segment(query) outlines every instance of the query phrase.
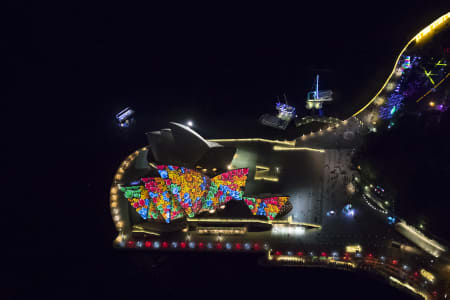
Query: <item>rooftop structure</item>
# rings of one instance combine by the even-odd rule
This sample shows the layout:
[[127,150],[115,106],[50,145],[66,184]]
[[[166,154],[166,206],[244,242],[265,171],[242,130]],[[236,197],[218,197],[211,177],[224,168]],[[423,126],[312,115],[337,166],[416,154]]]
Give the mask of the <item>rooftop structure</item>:
[[314,85],[315,89],[307,93],[306,108],[309,109],[321,109],[322,107],[323,102],[328,102],[333,100],[332,97],[332,91],[330,90],[319,90],[319,75],[317,75],[316,78]]

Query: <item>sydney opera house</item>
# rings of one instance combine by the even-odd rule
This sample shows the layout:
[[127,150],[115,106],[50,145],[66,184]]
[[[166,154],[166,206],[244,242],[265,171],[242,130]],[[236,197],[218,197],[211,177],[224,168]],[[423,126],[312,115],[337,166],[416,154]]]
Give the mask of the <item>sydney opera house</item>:
[[236,147],[226,146],[206,140],[190,128],[179,123],[171,122],[168,128],[147,133],[148,146],[136,152],[124,161],[115,178],[111,204],[115,220],[121,220],[116,223],[125,232],[137,234],[143,233],[158,234],[189,230],[189,226],[207,223],[225,231],[228,226],[242,230],[264,230],[271,227],[271,222],[276,222],[293,208],[288,195],[271,194],[264,190],[258,195],[246,194],[246,184],[251,173],[256,171],[248,168],[232,168],[231,162],[236,155]]

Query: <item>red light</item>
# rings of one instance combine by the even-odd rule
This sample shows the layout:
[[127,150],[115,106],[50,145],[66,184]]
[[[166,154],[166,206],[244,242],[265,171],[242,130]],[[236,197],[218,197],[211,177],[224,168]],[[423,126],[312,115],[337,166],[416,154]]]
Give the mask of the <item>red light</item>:
[[437,291],[434,291],[432,292],[433,296],[437,297],[435,296],[439,295],[437,293]]
[[282,253],[280,251],[276,251],[275,254],[277,256],[281,255]]
[[253,246],[254,250],[259,250],[260,248],[260,247],[258,243],[255,243]]
[[199,248],[202,249],[204,248],[204,243],[203,242],[199,242],[198,245]]
[[236,243],[235,246],[236,250],[241,250],[242,247],[240,243]]
[[373,256],[371,252],[370,254],[369,252],[368,257],[372,258]]
[[303,256],[304,254],[304,253],[300,251],[296,254],[299,256]]
[[162,242],[162,247],[164,248],[168,248],[169,244],[165,241]]
[[150,248],[152,245],[151,241],[146,241],[144,244],[144,245],[146,248]]
[[181,248],[186,248],[186,242],[181,242],[180,245]]
[[416,270],[416,272],[414,272],[414,276],[417,277],[419,276],[419,274]]
[[218,249],[222,249],[222,244],[220,243],[216,243],[216,248]]
[[325,252],[321,252],[321,256],[324,256],[325,258],[326,254]]
[[130,248],[134,248],[135,246],[135,242],[131,240],[127,242],[127,247]]
[[397,265],[398,263],[398,261],[396,260],[392,260],[392,264]]

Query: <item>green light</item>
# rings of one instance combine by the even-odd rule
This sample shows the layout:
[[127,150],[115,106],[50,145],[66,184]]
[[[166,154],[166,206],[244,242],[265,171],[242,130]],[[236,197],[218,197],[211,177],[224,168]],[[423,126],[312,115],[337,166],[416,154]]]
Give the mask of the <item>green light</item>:
[[395,113],[396,109],[397,109],[395,105],[394,105],[390,112],[391,116],[392,115]]
[[425,74],[429,79],[434,86],[435,84],[435,83],[431,77],[433,75],[437,75],[436,74],[432,74],[431,71],[431,69],[429,72],[424,69],[424,72]]

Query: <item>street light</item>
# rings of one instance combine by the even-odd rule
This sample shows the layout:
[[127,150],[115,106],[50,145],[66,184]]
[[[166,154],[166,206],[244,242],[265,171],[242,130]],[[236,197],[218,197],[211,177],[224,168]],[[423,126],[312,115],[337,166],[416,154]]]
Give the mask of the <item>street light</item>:
[[190,128],[191,127],[193,126],[193,122],[192,121],[188,121],[187,124]]

